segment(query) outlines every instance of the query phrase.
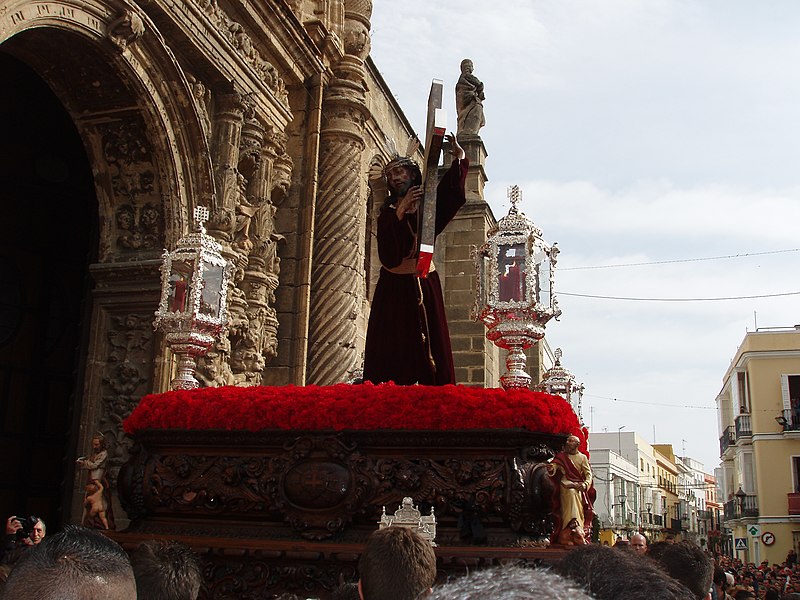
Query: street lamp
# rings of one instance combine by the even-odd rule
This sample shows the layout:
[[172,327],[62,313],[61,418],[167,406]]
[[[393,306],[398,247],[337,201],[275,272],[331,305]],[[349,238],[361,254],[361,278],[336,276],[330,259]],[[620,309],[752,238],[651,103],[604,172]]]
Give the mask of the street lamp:
[[508,190],[511,206],[509,213],[490,230],[488,239],[472,252],[476,270],[477,290],[472,318],[483,323],[487,328],[486,337],[496,345],[508,351],[506,362],[507,372],[499,378],[504,389],[529,388],[531,379],[527,372],[525,350],[544,337],[546,323],[552,318],[558,318],[561,314],[554,290],[554,274],[559,250],[555,244],[549,245],[542,237],[542,231],[516,207],[521,198],[518,186],[514,186]]

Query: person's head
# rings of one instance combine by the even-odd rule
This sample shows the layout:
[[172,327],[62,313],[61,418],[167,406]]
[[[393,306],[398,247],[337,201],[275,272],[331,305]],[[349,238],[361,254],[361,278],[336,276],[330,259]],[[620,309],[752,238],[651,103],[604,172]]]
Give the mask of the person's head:
[[436,578],[436,557],[430,542],[411,529],[398,526],[391,526],[376,531],[371,534],[361,555],[358,566],[360,575],[359,588],[363,600],[415,600],[419,594],[431,588]]
[[594,544],[582,546],[569,552],[556,567],[557,572],[581,585],[595,600],[616,600],[622,598],[658,598],[662,600],[694,600],[692,592],[682,584],[668,575],[651,561],[631,552],[623,552],[607,547]]
[[130,600],[136,597],[136,586],[130,562],[126,554],[120,546],[96,530],[75,526],[66,526],[64,530],[48,537],[27,553],[26,557],[18,562],[7,580],[3,597],[18,600],[93,600],[101,598],[108,600]]
[[474,65],[472,59],[462,59],[460,66],[461,72],[465,74],[471,74],[474,69]]
[[733,596],[734,600],[757,600],[757,597],[754,591],[747,589],[741,589],[736,592]]
[[92,438],[92,449],[95,451],[100,451],[106,449],[106,443],[104,435],[98,432]]
[[131,558],[139,597],[151,600],[195,600],[199,593],[202,581],[202,573],[197,557],[191,549],[177,541],[151,540],[141,543]]
[[726,574],[724,570],[721,566],[715,566],[713,573],[713,583],[718,589],[722,591],[726,590],[728,586]]
[[46,526],[43,520],[39,518],[34,518],[36,519],[30,532],[30,539],[33,544],[37,545],[42,542],[46,535]]
[[421,185],[422,179],[422,175],[419,167],[412,159],[405,157],[398,157],[388,163],[384,169],[384,175],[392,198],[398,198],[404,196],[412,186]]
[[675,544],[667,544],[655,560],[669,575],[682,583],[694,593],[696,598],[706,598],[711,585],[714,568],[713,560],[701,550],[699,546],[687,541],[683,541]]
[[645,536],[639,533],[635,533],[631,536],[630,543],[631,547],[633,551],[639,554],[645,554],[647,551],[647,540]]
[[577,436],[573,435],[569,435],[566,440],[565,445],[565,449],[569,454],[573,454],[577,453],[580,445],[580,440]]
[[480,570],[456,579],[435,588],[430,596],[426,596],[424,600],[484,600],[488,598],[496,598],[506,600],[589,600],[589,596],[573,582],[549,570],[528,568],[519,566],[507,566]]
[[668,544],[673,544],[675,543],[675,539],[674,535],[670,534],[668,534],[667,536],[666,534],[664,541]]

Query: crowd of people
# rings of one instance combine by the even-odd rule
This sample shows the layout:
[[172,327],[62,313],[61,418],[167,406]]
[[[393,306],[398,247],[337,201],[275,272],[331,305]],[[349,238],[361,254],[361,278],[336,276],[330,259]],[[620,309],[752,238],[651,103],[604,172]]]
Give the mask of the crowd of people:
[[[782,564],[748,564],[734,558],[713,557],[691,542],[671,540],[649,544],[643,535],[634,533],[628,543],[580,545],[571,550],[552,569],[514,565],[484,569],[437,584],[437,558],[429,541],[412,529],[394,526],[378,530],[371,534],[358,561],[359,582],[343,584],[331,597],[337,600],[420,600],[523,599],[670,600],[800,600],[800,568],[793,550]],[[97,598],[113,600],[196,600],[202,586],[202,572],[197,555],[179,542],[152,540],[141,543],[131,556],[100,530],[71,525],[50,536],[42,519],[12,516],[6,521],[6,535],[0,555],[0,600],[91,600]],[[300,600],[304,597],[282,594],[280,600]]]
[[151,600],[197,600],[202,584],[202,573],[199,560],[193,551],[184,545],[173,541],[151,540],[144,542],[129,556],[121,546],[97,529],[69,525],[54,535],[47,535],[44,521],[35,517],[20,518],[12,515],[7,521],[5,538],[0,559],[0,600],[135,600],[142,597]]

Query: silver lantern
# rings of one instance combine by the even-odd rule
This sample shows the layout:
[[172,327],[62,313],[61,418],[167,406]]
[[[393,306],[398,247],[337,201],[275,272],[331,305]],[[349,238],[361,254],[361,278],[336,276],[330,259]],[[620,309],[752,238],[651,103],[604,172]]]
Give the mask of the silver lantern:
[[184,390],[199,387],[195,377],[196,359],[204,354],[225,329],[227,322],[226,301],[232,266],[222,255],[220,244],[207,234],[203,224],[208,218],[209,213],[207,207],[196,207],[194,213],[196,230],[181,238],[174,251],[164,251],[161,268],[162,278],[161,299],[155,317],[154,328],[164,331],[166,343],[177,357],[176,375],[171,384],[172,390]]
[[525,350],[544,337],[546,322],[561,315],[553,288],[555,268],[559,251],[554,243],[551,247],[542,238],[542,231],[516,207],[520,199],[519,187],[514,186],[508,190],[511,206],[509,213],[490,230],[488,239],[478,248],[473,249],[477,275],[476,301],[472,315],[473,319],[480,321],[487,327],[487,338],[508,352],[506,363],[507,371],[500,379],[504,389],[530,387],[531,378],[525,370],[526,362]]
[[538,391],[545,392],[554,395],[559,395],[568,402],[579,419],[582,426],[584,424],[582,416],[582,398],[585,388],[583,384],[578,384],[575,377],[569,370],[562,366],[561,361],[563,354],[561,349],[557,348],[554,353],[555,363],[544,375],[541,382],[534,388]]

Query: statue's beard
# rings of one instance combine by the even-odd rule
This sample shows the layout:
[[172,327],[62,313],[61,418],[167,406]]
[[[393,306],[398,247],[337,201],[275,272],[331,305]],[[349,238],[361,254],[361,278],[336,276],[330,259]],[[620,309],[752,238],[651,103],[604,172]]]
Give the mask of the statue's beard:
[[393,186],[393,190],[395,197],[400,198],[404,197],[412,186],[413,182],[410,180],[403,183],[398,186]]

